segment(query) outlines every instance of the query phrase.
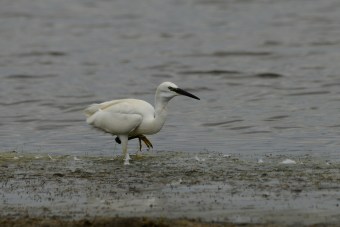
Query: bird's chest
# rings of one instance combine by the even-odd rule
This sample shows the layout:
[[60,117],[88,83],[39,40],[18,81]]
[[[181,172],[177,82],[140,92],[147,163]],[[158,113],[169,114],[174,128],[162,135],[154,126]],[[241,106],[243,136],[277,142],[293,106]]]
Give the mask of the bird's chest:
[[150,122],[152,121],[148,122],[144,122],[133,131],[132,134],[138,135],[142,134],[151,135],[149,134],[154,134],[158,132],[159,132],[160,128],[159,126],[154,124],[154,122]]
[[143,119],[142,123],[132,132],[133,134],[138,135],[142,134],[149,135],[158,133],[161,129],[164,124],[165,120],[165,118],[155,117],[157,118],[149,118]]

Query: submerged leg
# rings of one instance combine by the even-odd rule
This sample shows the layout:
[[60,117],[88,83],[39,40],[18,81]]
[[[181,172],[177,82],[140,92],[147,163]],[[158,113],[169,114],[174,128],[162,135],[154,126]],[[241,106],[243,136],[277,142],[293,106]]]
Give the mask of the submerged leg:
[[128,136],[122,135],[123,136],[119,136],[119,138],[122,144],[122,147],[124,159],[124,165],[129,165],[130,163],[129,164],[130,157],[127,150]]

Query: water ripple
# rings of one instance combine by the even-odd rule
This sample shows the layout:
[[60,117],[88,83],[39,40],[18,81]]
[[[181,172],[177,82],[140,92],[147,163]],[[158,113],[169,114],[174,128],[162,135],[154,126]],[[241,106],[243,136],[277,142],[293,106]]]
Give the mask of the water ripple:
[[237,122],[241,122],[244,121],[239,119],[237,120],[233,120],[220,122],[206,123],[200,124],[203,126],[218,126],[222,125],[229,124]]
[[276,73],[257,73],[259,74],[255,74],[254,76],[259,78],[268,79],[274,79],[283,77],[283,75]]
[[196,53],[192,54],[184,55],[184,57],[213,57],[217,58],[232,57],[253,57],[268,56],[272,56],[273,54],[272,52],[262,51],[215,51],[217,52],[207,53]]
[[215,69],[213,70],[199,70],[183,71],[179,72],[179,74],[186,75],[217,75],[234,74],[240,74],[240,72],[239,71],[231,70],[227,70]]
[[315,95],[319,95],[330,94],[330,92],[328,91],[314,91],[312,92],[306,92],[296,93],[288,94],[288,96],[302,96]]
[[25,79],[45,79],[58,77],[58,75],[56,74],[49,74],[37,75],[21,74],[14,74],[12,75],[8,75],[3,77],[6,79],[16,79],[20,80]]
[[13,102],[9,102],[7,103],[1,102],[0,105],[7,106],[13,106],[23,104],[33,103],[37,103],[43,101],[40,99],[34,99],[30,100],[26,100]]
[[17,54],[18,57],[41,57],[45,56],[60,57],[66,56],[67,54],[66,52],[56,51],[32,51],[30,52],[29,52]]
[[287,115],[279,115],[277,116],[270,117],[264,120],[265,121],[275,121],[279,120],[290,117]]

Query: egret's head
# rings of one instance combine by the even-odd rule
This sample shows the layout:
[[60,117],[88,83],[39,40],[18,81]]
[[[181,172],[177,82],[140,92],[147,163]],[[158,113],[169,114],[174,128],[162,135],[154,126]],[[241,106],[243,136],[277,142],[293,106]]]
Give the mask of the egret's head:
[[158,86],[157,91],[158,94],[163,97],[166,98],[170,99],[176,96],[181,95],[187,96],[192,98],[200,100],[198,97],[184,90],[179,88],[176,84],[169,82],[164,82]]

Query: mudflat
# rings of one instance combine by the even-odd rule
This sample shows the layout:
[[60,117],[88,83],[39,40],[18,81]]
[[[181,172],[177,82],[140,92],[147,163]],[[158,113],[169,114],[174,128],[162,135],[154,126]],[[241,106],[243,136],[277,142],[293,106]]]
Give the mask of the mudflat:
[[121,157],[75,156],[9,152],[0,152],[0,226],[55,226],[59,225],[70,226],[200,226],[231,226],[235,225],[256,226],[285,226],[295,224],[307,226],[311,225],[334,226],[340,222],[340,163],[309,155],[267,155],[259,159],[233,154],[228,155],[214,152],[162,152],[144,153],[140,156],[132,155],[131,165],[124,166]]

